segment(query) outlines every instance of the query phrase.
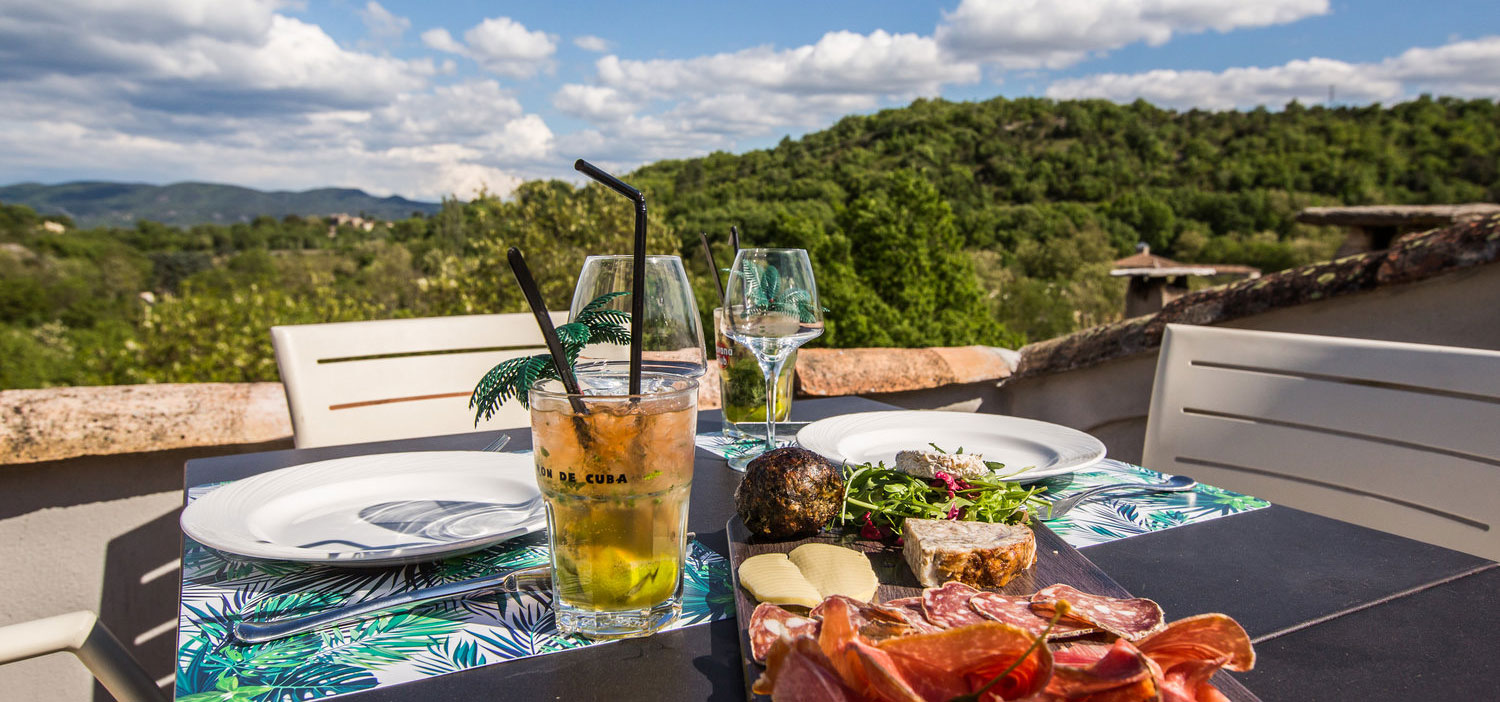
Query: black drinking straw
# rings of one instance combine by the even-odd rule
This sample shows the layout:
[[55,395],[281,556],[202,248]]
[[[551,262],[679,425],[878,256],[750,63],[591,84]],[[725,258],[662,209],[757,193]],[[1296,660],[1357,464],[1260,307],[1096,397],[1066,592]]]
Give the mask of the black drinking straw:
[[631,298],[631,337],[629,391],[631,395],[641,394],[642,357],[642,327],[644,315],[645,268],[647,221],[647,208],[644,195],[637,189],[582,159],[575,161],[575,169],[633,201],[636,205]]
[[700,232],[700,237],[709,268],[716,282],[721,302],[721,307],[725,305],[726,290],[715,261],[708,238],[705,232]]
[[[581,395],[580,389],[572,368],[568,362],[561,343],[537,286],[525,262],[521,250],[512,246],[508,251],[507,257],[513,272],[532,311],[551,355],[559,377],[568,393],[573,396]],[[576,414],[587,413],[578,397],[569,397]]]
[[731,242],[733,251],[736,255],[740,250],[739,234],[737,226],[731,225]]

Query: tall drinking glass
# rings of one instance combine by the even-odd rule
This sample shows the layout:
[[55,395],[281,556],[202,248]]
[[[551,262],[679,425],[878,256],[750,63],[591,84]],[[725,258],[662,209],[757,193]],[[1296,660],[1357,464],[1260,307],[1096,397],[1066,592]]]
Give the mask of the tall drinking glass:
[[[775,425],[777,417],[777,381],[790,355],[800,346],[823,332],[823,318],[810,261],[806,251],[801,249],[741,249],[736,256],[726,283],[725,312],[725,333],[732,340],[748,348],[755,355],[766,386],[765,451],[775,448]],[[732,457],[728,463],[732,469],[742,470],[759,453]]]
[[692,480],[697,404],[697,381],[673,374],[643,373],[640,395],[607,394],[629,382],[624,372],[610,371],[579,376],[581,395],[570,395],[556,379],[534,384],[529,395],[536,475],[547,509],[556,623],[559,630],[602,640],[650,635],[672,623],[680,615],[687,515]]
[[[679,256],[647,256],[646,261],[645,292],[642,348],[644,371],[676,374],[694,378],[702,377],[706,370],[704,338],[694,296]],[[570,320],[575,319],[585,306],[599,296],[613,292],[631,290],[633,259],[627,255],[588,256],[581,270],[570,308]],[[597,343],[588,345],[581,351],[577,366],[578,373],[585,374],[608,368],[615,363],[629,361],[629,345]],[[606,307],[630,312],[630,296],[620,296],[611,301]],[[621,326],[628,338],[629,329],[627,324]]]

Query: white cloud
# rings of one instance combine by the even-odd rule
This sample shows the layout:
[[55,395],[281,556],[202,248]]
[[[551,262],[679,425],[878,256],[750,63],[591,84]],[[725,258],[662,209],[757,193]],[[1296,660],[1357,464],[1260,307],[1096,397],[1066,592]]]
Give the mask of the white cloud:
[[557,49],[557,37],[542,31],[533,31],[507,17],[487,18],[464,33],[464,43],[457,42],[444,28],[430,29],[421,35],[423,42],[431,48],[468,57],[490,72],[513,78],[527,78],[541,71],[552,69],[552,57]]
[[600,37],[591,35],[581,35],[573,39],[573,44],[582,50],[599,53],[604,53],[612,49],[613,43]]
[[424,44],[433,49],[462,55],[466,51],[464,46],[453,38],[445,28],[435,28],[423,32],[420,36]]
[[945,12],[934,36],[943,49],[959,59],[984,61],[1006,69],[1058,68],[1078,63],[1091,54],[1141,42],[1157,47],[1178,33],[1195,33],[1211,29],[1219,32],[1288,23],[1329,12],[1327,0],[965,0],[952,12]]
[[641,102],[627,97],[613,87],[574,84],[564,84],[553,97],[553,105],[559,110],[569,115],[596,122],[615,120],[633,114],[644,106]]
[[[494,80],[470,80],[433,87],[428,81],[441,70],[429,58],[407,61],[341,47],[319,27],[275,12],[273,3],[229,0],[214,3],[118,1],[97,12],[59,0],[51,5],[29,5],[0,18],[0,110],[0,181],[93,178],[162,182],[193,180],[234,183],[270,189],[296,189],[337,185],[430,200],[455,193],[470,195],[481,182],[496,194],[506,195],[522,178],[553,174],[554,135],[540,116],[526,113],[518,99]],[[139,15],[150,19],[148,31],[137,35],[120,29]]]
[[597,128],[559,137],[559,149],[591,154],[591,159],[633,166],[658,158],[681,158],[734,147],[740,139],[771,135],[790,129],[819,127],[845,114],[915,97],[938,95],[945,85],[979,81],[979,65],[946,58],[932,38],[877,30],[869,34],[840,31],[826,33],[816,43],[787,49],[762,46],[739,51],[681,59],[633,60],[611,55],[598,59],[594,85],[566,84],[553,94],[553,104],[561,112],[590,121]]
[[47,27],[65,28],[79,35],[105,40],[147,43],[175,39],[187,34],[225,41],[249,41],[263,35],[269,28],[275,9],[283,3],[278,0],[216,0],[212,2],[195,2],[191,0],[115,0],[108,2],[85,0],[6,0],[1,27],[16,29]]
[[1489,37],[1478,40],[1459,42],[1435,48],[1414,48],[1377,63],[1353,63],[1323,58],[1298,60],[1274,67],[1236,67],[1219,72],[1159,70],[1132,74],[1101,74],[1057,81],[1048,86],[1047,96],[1062,99],[1097,97],[1123,102],[1141,98],[1163,106],[1220,109],[1261,105],[1280,106],[1294,99],[1306,102],[1326,101],[1331,85],[1338,100],[1357,102],[1391,102],[1426,92],[1469,97],[1494,97],[1500,94],[1500,37]]
[[428,92],[406,94],[372,113],[379,127],[371,136],[392,143],[418,143],[436,138],[453,139],[469,139],[478,138],[523,114],[522,105],[494,80],[475,80],[452,85],[439,86]]
[[[343,49],[317,26],[268,11],[269,3],[251,1],[204,3],[115,2],[98,14],[63,0],[51,5],[40,4],[0,19],[0,80],[32,85],[56,77],[97,81],[89,87],[100,95],[121,97],[134,106],[171,112],[221,113],[230,110],[312,111],[378,105],[401,92],[420,88],[432,70],[430,61],[406,61]],[[146,20],[160,23],[137,34],[127,29]]]
[[475,142],[488,157],[508,161],[540,161],[553,155],[554,136],[551,130],[538,115],[529,114],[507,122],[497,131],[492,131]]
[[395,15],[373,0],[370,0],[358,13],[371,36],[378,39],[394,40],[400,38],[412,24],[408,18]]
[[623,92],[665,97],[716,92],[735,88],[794,94],[819,94],[834,93],[902,96],[936,94],[943,84],[977,82],[980,72],[975,64],[945,60],[933,39],[910,34],[891,34],[878,30],[866,36],[846,31],[828,32],[815,44],[785,50],[763,47],[688,59],[625,60],[609,55],[596,62],[600,82]]
[[1438,48],[1414,48],[1381,63],[1381,68],[1417,91],[1477,97],[1500,97],[1500,36],[1491,36],[1476,40],[1455,42]]

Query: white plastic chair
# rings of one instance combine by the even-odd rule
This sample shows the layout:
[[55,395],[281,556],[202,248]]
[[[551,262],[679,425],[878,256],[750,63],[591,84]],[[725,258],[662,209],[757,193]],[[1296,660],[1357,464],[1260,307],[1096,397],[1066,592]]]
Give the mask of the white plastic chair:
[[89,611],[78,611],[67,614],[0,627],[0,665],[54,653],[67,652],[74,654],[91,672],[98,681],[120,702],[161,702],[164,698],[156,684],[113,634]]
[[1156,373],[1144,447],[1143,465],[1301,509],[1485,557],[1500,560],[1500,359],[1500,351],[1181,325],[1167,326]]
[[[493,418],[476,426],[468,402],[473,389],[484,373],[504,359],[547,352],[533,315],[519,313],[369,321],[272,327],[272,339],[291,414],[296,447],[301,448],[520,427],[529,425],[528,412],[515,401],[505,404]],[[565,312],[552,312],[555,325],[566,322]]]

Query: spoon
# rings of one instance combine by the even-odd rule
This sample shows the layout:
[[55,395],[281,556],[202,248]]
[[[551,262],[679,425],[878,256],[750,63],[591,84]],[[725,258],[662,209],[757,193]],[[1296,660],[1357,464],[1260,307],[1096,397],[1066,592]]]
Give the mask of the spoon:
[[1090,489],[1056,501],[1051,504],[1046,519],[1054,519],[1060,517],[1084,501],[1105,493],[1120,491],[1169,492],[1179,492],[1191,490],[1197,485],[1196,480],[1186,476],[1178,475],[1163,483],[1132,483],[1108,485]]

